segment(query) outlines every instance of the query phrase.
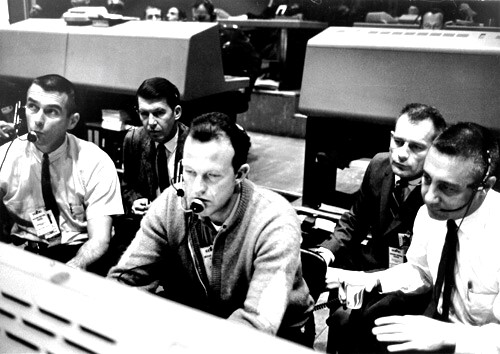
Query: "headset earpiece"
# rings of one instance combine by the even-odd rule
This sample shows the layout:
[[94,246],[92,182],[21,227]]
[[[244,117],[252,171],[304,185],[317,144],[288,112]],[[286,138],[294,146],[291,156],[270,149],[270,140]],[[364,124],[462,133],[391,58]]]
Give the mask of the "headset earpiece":
[[491,172],[491,155],[489,150],[485,150],[484,159],[486,166],[485,172],[478,188],[476,189],[479,191],[484,191],[486,187],[487,182]]

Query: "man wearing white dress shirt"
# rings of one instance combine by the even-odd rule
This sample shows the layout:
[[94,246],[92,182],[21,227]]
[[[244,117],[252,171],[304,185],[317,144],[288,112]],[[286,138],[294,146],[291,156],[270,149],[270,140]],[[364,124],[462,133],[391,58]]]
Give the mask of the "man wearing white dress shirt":
[[[413,240],[407,254],[408,262],[387,270],[373,273],[351,272],[334,269],[329,270],[328,280],[332,284],[339,281],[350,283],[362,281],[367,292],[376,289],[384,293],[399,291],[412,294],[428,291],[434,287],[434,293],[439,295],[424,316],[386,316],[375,319],[373,333],[379,342],[387,345],[388,351],[418,351],[472,353],[498,353],[500,349],[500,258],[497,253],[500,248],[500,219],[497,214],[500,209],[500,194],[492,189],[496,181],[495,173],[498,162],[498,145],[485,128],[473,123],[459,123],[450,127],[435,140],[426,158],[422,183],[422,194],[425,204],[419,211],[415,220]],[[457,258],[451,262],[451,294],[446,296],[446,275],[444,275],[445,287],[437,286],[442,260],[452,254]],[[457,245],[450,248],[446,257],[445,250],[448,244],[447,227],[450,223],[456,225]]]

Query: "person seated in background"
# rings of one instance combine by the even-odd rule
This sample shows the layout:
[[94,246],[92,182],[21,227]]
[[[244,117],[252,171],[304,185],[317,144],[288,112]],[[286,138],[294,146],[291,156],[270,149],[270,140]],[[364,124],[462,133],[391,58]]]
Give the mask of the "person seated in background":
[[[374,156],[365,173],[357,198],[349,211],[343,214],[330,238],[321,244],[319,251],[324,255],[327,262],[341,268],[356,270],[370,271],[388,268],[404,261],[404,255],[411,241],[413,224],[416,213],[423,203],[421,192],[421,181],[424,161],[432,142],[445,128],[445,120],[436,108],[421,103],[413,103],[404,106],[396,122],[395,129],[391,134],[389,152],[380,153]],[[331,315],[327,322],[330,326],[328,342],[328,352],[334,353],[335,349],[344,350],[342,338],[343,334],[342,327],[349,317],[350,309],[332,308]],[[332,292],[330,297],[336,297],[336,293]]]
[[[340,281],[346,284],[360,284],[367,293],[375,289],[389,297],[395,292],[407,294],[432,293],[430,304],[424,312],[408,315],[406,311],[396,312],[392,302],[380,302],[377,310],[364,307],[364,316],[361,321],[368,329],[366,336],[376,336],[375,344],[379,347],[372,347],[371,352],[398,351],[412,352],[419,351],[455,353],[500,353],[500,260],[498,256],[500,220],[497,215],[500,205],[500,194],[492,189],[496,181],[496,174],[499,158],[497,141],[487,129],[475,123],[458,123],[446,129],[433,143],[424,162],[422,185],[422,195],[425,205],[421,207],[415,219],[413,239],[407,254],[408,262],[380,272],[365,273],[329,268],[327,275],[329,284],[333,286]],[[366,342],[361,331],[362,327],[358,325],[352,340]]]
[[124,217],[118,217],[114,225],[116,235],[112,240],[109,258],[109,266],[115,265],[120,257],[135,235],[139,227],[142,218],[149,208],[151,202],[159,196],[173,181],[177,181],[181,174],[179,163],[183,154],[183,147],[187,134],[188,128],[178,120],[182,117],[182,109],[180,101],[180,95],[177,87],[165,78],[155,77],[144,80],[136,92],[137,112],[142,123],[142,127],[130,129],[124,138],[123,149],[123,156],[122,195],[125,213]]
[[417,15],[417,17],[420,13],[419,8],[417,6],[411,5],[408,9],[407,14],[412,15]]
[[171,7],[167,12],[167,13],[165,16],[165,20],[168,21],[186,21],[187,17],[186,13],[178,8],[176,7]]
[[217,16],[215,12],[215,8],[210,0],[197,0],[192,6],[192,17],[193,21],[202,22],[213,22],[217,20]]
[[123,157],[124,171],[122,181],[122,189],[125,212],[128,216],[133,215],[142,217],[148,209],[150,204],[166,188],[180,176],[179,162],[182,158],[184,141],[187,135],[188,128],[178,120],[182,117],[182,109],[180,101],[180,95],[177,87],[165,78],[155,77],[146,80],[141,84],[136,93],[137,103],[137,110],[143,126],[128,131],[124,139],[123,150]]
[[465,26],[477,26],[478,24],[475,20],[477,13],[473,10],[472,9],[469,4],[465,3],[461,3],[459,6],[458,11],[458,18],[453,21],[447,21],[445,25],[448,26],[452,25]]
[[162,11],[160,8],[152,6],[148,6],[145,8],[144,15],[144,20],[153,21],[162,21],[163,17],[162,15]]
[[124,10],[125,5],[124,0],[108,0],[107,3],[107,9],[110,14],[113,14],[122,15]]
[[107,277],[154,292],[161,286],[163,296],[171,300],[299,343],[304,335],[301,330],[309,317],[314,303],[302,276],[300,252],[301,235],[298,217],[290,203],[274,192],[257,186],[245,178],[249,172],[247,157],[251,143],[248,134],[225,114],[212,112],[193,119],[184,147],[183,164],[184,182],[171,186],[153,201],[142,221],[138,233],[116,266],[111,269]]
[[123,210],[119,181],[113,161],[95,144],[79,139],[67,132],[76,126],[80,118],[75,101],[75,90],[73,84],[63,77],[54,74],[37,77],[28,89],[26,101],[26,115],[29,133],[0,147],[0,208],[5,213],[0,220],[0,239],[29,251],[60,261],[77,268],[88,269],[107,251],[111,236],[112,226],[112,216],[122,214]]
[[422,23],[421,27],[424,29],[428,29],[432,30],[443,29],[444,27],[444,15],[442,10],[440,9],[431,9],[431,10],[425,13],[422,18]]

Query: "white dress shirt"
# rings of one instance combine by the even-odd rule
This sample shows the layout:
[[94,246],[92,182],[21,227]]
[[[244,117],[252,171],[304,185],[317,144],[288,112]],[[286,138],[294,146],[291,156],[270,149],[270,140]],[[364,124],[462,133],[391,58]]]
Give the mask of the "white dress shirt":
[[[490,190],[483,203],[478,210],[464,219],[458,233],[459,243],[455,273],[456,288],[453,294],[450,312],[450,321],[464,326],[458,327],[456,353],[500,353],[500,297],[498,297],[500,280],[500,193]],[[446,221],[440,221],[430,218],[425,205],[420,208],[415,220],[413,240],[407,254],[408,262],[380,273],[381,286],[384,292],[399,290],[407,292],[418,292],[430,288],[436,279],[442,250],[447,230]],[[440,312],[442,299],[439,300],[438,308]],[[460,225],[461,218],[455,222]]]

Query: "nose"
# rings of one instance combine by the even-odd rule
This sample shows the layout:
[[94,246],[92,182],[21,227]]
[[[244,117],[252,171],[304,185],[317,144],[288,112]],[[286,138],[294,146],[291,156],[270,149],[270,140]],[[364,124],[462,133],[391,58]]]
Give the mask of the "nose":
[[148,125],[153,128],[155,127],[157,123],[152,113],[149,113],[148,121]]
[[438,195],[436,186],[432,183],[429,185],[422,184],[422,192],[424,203],[427,205],[433,205],[437,204],[440,200]]
[[42,109],[39,110],[39,111],[35,113],[31,113],[30,117],[31,119],[34,123],[35,127],[40,129],[43,128],[45,120],[45,116]]
[[406,161],[409,157],[408,147],[408,143],[405,143],[405,144],[401,146],[396,149],[396,153],[400,162],[402,162]]
[[206,184],[203,178],[203,176],[199,175],[194,178],[192,186],[192,189],[194,196],[202,196],[206,189]]

